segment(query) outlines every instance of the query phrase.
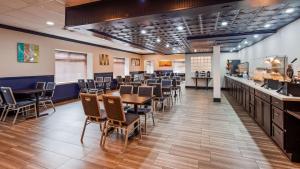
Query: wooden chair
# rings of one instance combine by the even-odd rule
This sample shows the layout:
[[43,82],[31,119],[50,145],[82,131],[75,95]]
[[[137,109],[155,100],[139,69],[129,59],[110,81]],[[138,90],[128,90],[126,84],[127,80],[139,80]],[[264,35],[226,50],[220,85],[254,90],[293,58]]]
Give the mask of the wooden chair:
[[[105,147],[105,143],[108,132],[108,129],[112,127],[114,128],[121,129],[125,129],[125,142],[124,146],[123,151],[125,151],[128,143],[128,137],[130,133],[138,129],[140,131],[141,127],[140,126],[140,120],[139,115],[135,114],[131,114],[129,113],[125,114],[124,111],[121,99],[121,97],[117,96],[113,96],[103,95],[103,101],[105,108],[107,116],[107,120],[105,123],[104,128],[104,132],[102,133],[101,140],[102,146]],[[140,139],[141,137],[141,131],[140,133]],[[128,130],[131,129],[131,131]]]
[[103,123],[107,120],[105,111],[100,109],[100,106],[96,94],[89,94],[82,93],[80,96],[84,112],[86,117],[83,129],[81,136],[81,141],[83,144],[83,139],[87,125],[91,123],[99,123],[101,132],[103,133],[102,127],[102,123]]

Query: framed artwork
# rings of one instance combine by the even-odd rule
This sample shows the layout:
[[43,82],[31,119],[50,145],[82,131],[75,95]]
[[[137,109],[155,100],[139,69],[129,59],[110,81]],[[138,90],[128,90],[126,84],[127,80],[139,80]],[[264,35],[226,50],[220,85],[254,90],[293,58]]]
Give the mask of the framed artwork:
[[134,66],[140,66],[140,60],[141,59],[133,58],[131,60],[131,65]]
[[17,61],[21,63],[38,63],[39,57],[39,46],[34,44],[21,43],[17,43]]
[[109,56],[105,54],[100,54],[99,57],[99,64],[102,65],[109,65]]
[[160,60],[159,63],[159,67],[172,67],[172,61],[170,60]]

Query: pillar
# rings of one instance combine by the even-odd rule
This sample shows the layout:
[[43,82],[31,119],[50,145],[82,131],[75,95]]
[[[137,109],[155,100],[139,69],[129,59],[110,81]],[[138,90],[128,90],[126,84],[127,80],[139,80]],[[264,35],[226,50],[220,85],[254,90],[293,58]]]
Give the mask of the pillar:
[[213,53],[212,64],[213,68],[212,72],[213,76],[213,101],[216,102],[221,102],[221,78],[220,73],[221,75],[221,70],[220,59],[221,61],[220,54],[221,54],[220,50],[220,46],[214,46],[213,49]]

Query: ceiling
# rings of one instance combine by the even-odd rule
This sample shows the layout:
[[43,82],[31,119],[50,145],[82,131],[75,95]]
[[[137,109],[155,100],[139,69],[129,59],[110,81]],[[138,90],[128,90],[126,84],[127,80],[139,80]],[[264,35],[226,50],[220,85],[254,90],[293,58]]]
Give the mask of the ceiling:
[[[130,46],[126,43],[118,41],[105,38],[99,38],[94,36],[90,36],[79,32],[75,32],[64,29],[65,23],[65,6],[71,6],[94,1],[96,0],[0,0],[0,24],[7,25],[15,27],[34,31],[62,37],[81,41],[103,46],[106,46],[111,48],[115,48],[131,52],[143,54],[152,52],[148,50],[135,48]],[[46,24],[47,20],[55,23],[54,27]]]
[[[163,5],[155,4],[155,1],[139,0],[134,0],[128,3],[131,0],[126,0],[118,1],[119,7],[116,0],[101,0],[93,3],[67,8],[67,29],[75,31],[85,33],[102,38],[113,39],[127,43],[132,47],[150,50],[155,52],[164,54],[202,52],[211,52],[214,45],[221,45],[222,52],[229,52],[238,51],[248,46],[252,45],[273,34],[279,29],[300,17],[300,0],[286,0],[282,1],[278,0],[255,0],[237,1],[223,0],[223,3],[215,3],[209,0],[197,1],[193,4],[189,6],[184,6],[183,1],[187,4],[192,2],[192,0],[171,1],[171,0],[166,1]],[[151,10],[157,12],[151,14]]]

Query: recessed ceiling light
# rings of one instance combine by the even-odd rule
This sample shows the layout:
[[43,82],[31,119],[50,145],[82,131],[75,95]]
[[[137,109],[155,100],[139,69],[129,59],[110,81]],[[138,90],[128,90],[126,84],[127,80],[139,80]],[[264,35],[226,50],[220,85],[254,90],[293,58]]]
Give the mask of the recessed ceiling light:
[[285,13],[288,13],[289,14],[294,12],[295,11],[294,8],[290,8],[286,9]]
[[223,26],[227,26],[228,24],[228,22],[224,21],[220,24]]
[[161,42],[160,38],[157,38],[156,42],[158,43]]
[[177,29],[178,30],[180,31],[184,29],[182,26],[178,26]]
[[255,38],[258,38],[260,36],[256,34],[257,35],[252,36]]
[[51,21],[47,21],[46,24],[50,26],[54,26],[55,24],[55,23]]
[[238,45],[238,48],[241,48],[241,45]]
[[194,52],[197,52],[197,49],[194,49]]
[[175,47],[171,49],[175,51],[177,49]]
[[248,44],[248,43],[247,39],[245,42],[244,40],[244,44]]
[[265,24],[264,27],[266,28],[268,28],[272,25],[268,24]]
[[146,30],[141,30],[141,34],[146,34],[147,33]]
[[171,46],[168,44],[166,44],[166,47],[169,48]]

